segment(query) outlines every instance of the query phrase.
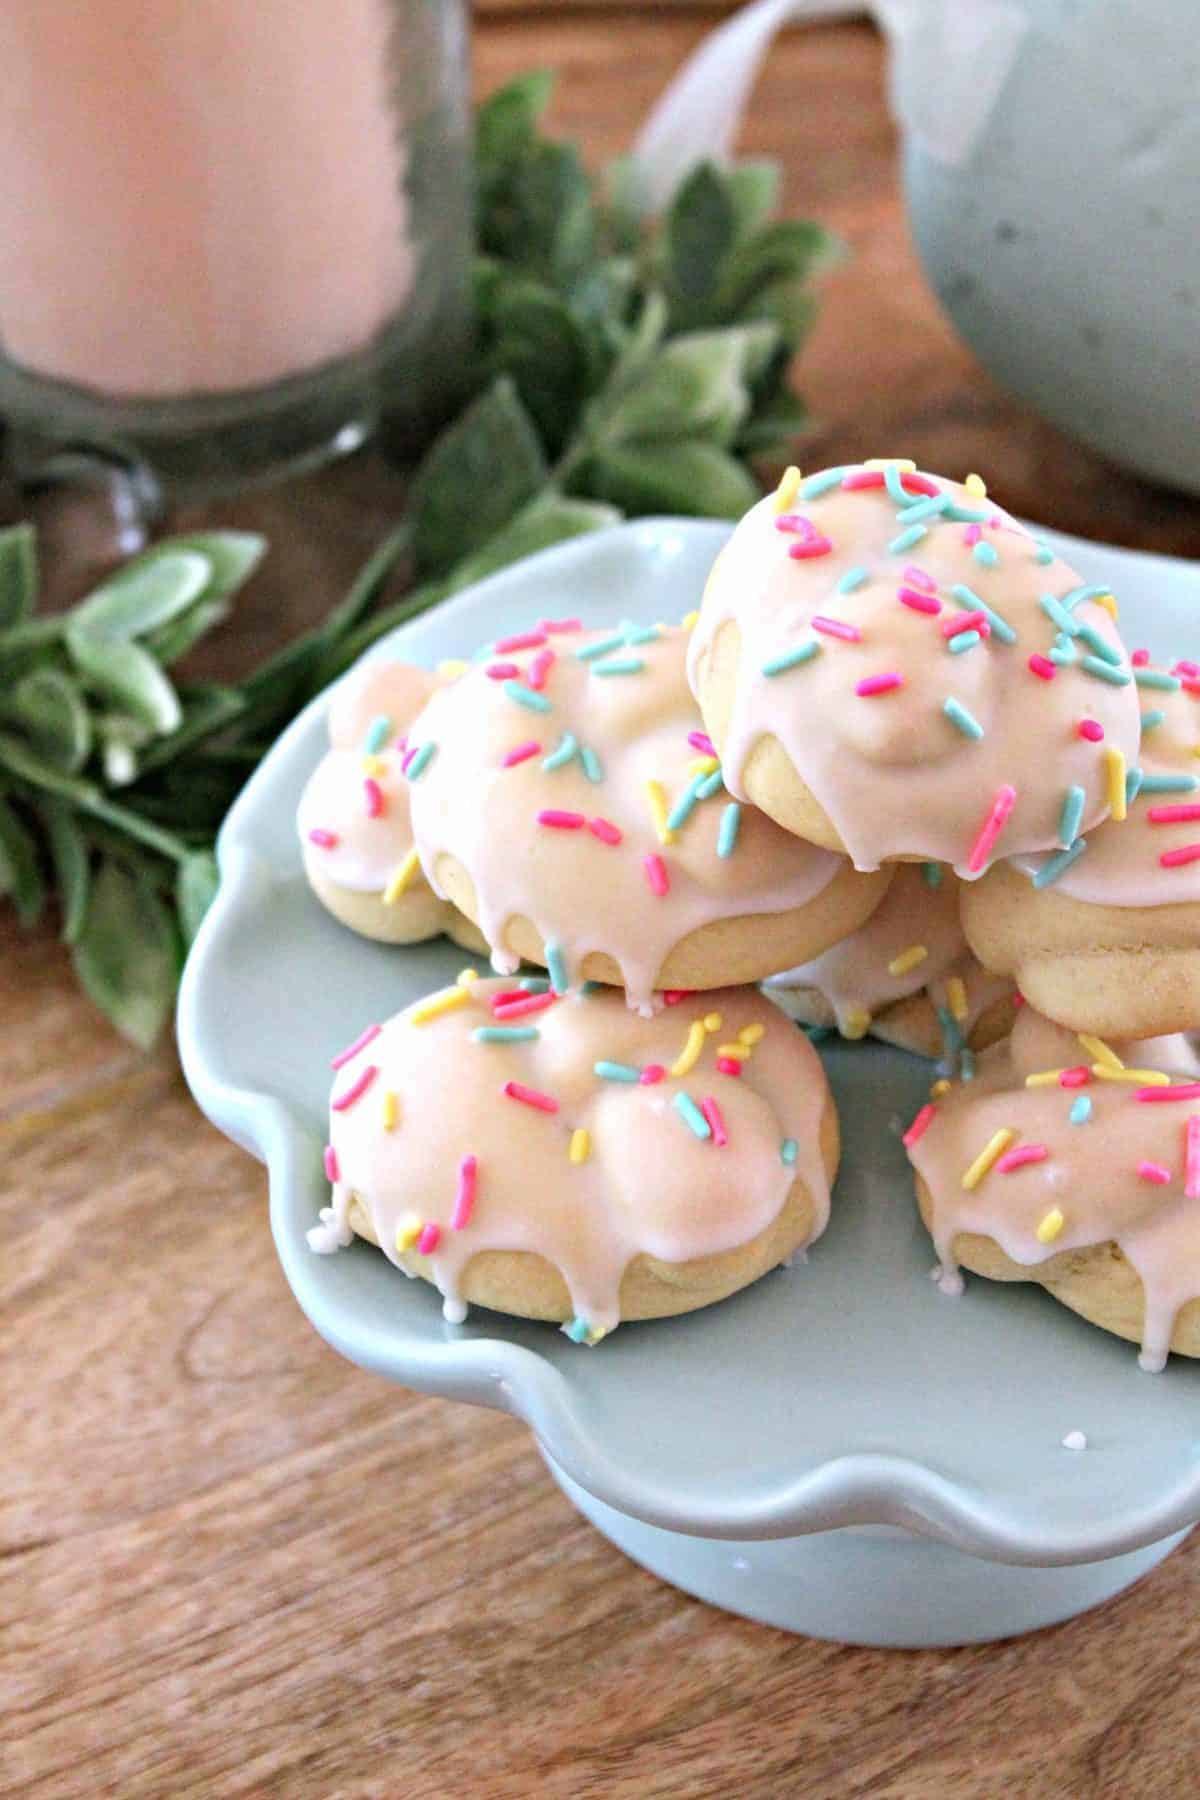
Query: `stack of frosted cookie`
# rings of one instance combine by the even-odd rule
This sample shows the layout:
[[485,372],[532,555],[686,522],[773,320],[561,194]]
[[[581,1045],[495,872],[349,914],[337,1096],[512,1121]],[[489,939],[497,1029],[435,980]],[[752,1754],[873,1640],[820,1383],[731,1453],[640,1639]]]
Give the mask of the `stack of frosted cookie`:
[[[541,620],[430,676],[397,664],[373,663],[338,687],[330,707],[331,746],[299,808],[306,869],[318,899],[350,929],[400,944],[444,931],[490,954],[496,980],[465,970],[454,985],[365,1030],[336,1060],[326,1164],[333,1194],[309,1240],[324,1252],[365,1236],[407,1273],[433,1281],[452,1320],[471,1303],[561,1323],[574,1341],[595,1343],[621,1321],[682,1312],[729,1295],[815,1240],[825,1224],[838,1153],[836,1115],[818,1056],[779,1008],[809,1027],[878,1038],[940,1059],[933,1097],[906,1136],[946,1287],[962,1265],[1042,1280],[1072,1307],[1127,1335],[1145,1336],[1148,1360],[1188,1344],[1190,1292],[1173,1301],[1149,1270],[1165,1231],[1174,1248],[1200,1172],[1180,1038],[1126,1056],[1125,1045],[1191,1025],[1200,849],[1187,838],[1198,670],[1157,668],[1121,643],[1114,604],[991,502],[976,477],[961,486],[890,460],[785,480],[742,520],[714,566],[698,611],[676,627],[620,619],[589,633],[575,619]],[[1017,1115],[948,1178],[953,1135],[1017,1085],[1038,1113],[1036,1145]],[[1117,1099],[1140,1107],[1137,1129],[1182,1124],[1178,1157],[1155,1141],[1122,1188],[1107,1122]],[[1052,1033],[1083,1033],[1076,1061],[1029,1068],[1033,1048]],[[1049,1144],[1050,1069],[1064,1078],[1065,1148]],[[1094,1154],[1109,1186],[1079,1173]],[[1133,1099],[1152,1086],[1169,1104]]]

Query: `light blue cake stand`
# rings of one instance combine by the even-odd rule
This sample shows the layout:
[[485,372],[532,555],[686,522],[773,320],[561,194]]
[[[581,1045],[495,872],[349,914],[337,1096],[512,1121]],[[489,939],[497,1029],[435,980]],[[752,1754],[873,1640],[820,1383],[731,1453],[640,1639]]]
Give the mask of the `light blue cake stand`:
[[[1200,1369],[1177,1357],[1160,1377],[1141,1372],[1132,1347],[1088,1326],[1038,1290],[972,1281],[959,1301],[938,1293],[898,1131],[926,1093],[929,1065],[880,1045],[833,1045],[825,1054],[842,1120],[844,1154],[830,1228],[804,1265],[775,1272],[728,1302],[681,1319],[624,1327],[595,1351],[574,1346],[556,1329],[475,1310],[463,1327],[445,1324],[434,1289],[405,1279],[375,1250],[361,1242],[331,1258],[310,1253],[304,1235],[328,1197],[322,1167],[330,1057],[362,1028],[454,977],[464,953],[443,942],[399,950],[345,932],[316,903],[305,884],[293,822],[301,785],[325,748],[324,704],[314,703],[280,739],[230,813],[218,844],[223,882],[185,970],[177,1024],[185,1073],[200,1105],[219,1128],[269,1166],[271,1226],[286,1277],[316,1329],[348,1359],[417,1389],[507,1410],[525,1419],[562,1490],[616,1545],[664,1579],[729,1610],[820,1637],[886,1647],[955,1644],[1007,1636],[1071,1616],[1117,1593],[1161,1561],[1200,1516]],[[666,519],[620,527],[536,556],[401,629],[376,651],[431,664],[545,615],[580,614],[588,624],[678,617],[695,604],[726,526]],[[1200,633],[1200,577],[1189,565],[1060,540],[1085,579],[1113,583],[1129,638],[1162,655],[1194,652]],[[1087,1434],[1088,1449],[1072,1453],[1061,1441],[1072,1430]]]

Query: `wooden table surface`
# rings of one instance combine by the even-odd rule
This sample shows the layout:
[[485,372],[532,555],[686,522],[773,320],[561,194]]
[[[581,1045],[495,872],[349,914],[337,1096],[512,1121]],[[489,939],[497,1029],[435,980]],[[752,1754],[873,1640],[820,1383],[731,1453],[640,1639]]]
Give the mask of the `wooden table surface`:
[[[831,1647],[718,1614],[631,1566],[572,1511],[545,1474],[524,1426],[497,1414],[416,1396],[346,1365],[313,1334],[286,1290],[268,1237],[263,1171],[210,1128],[192,1105],[170,1047],[144,1057],[117,1039],[78,996],[51,930],[23,936],[0,909],[0,1143],[5,1347],[0,1793],[52,1800],[73,1796],[661,1796],[1171,1796],[1195,1792],[1200,1723],[1200,1537],[1127,1595],[1088,1617],[1015,1643],[945,1652],[887,1653]],[[1000,395],[951,336],[918,274],[902,221],[878,40],[864,25],[795,33],[781,43],[756,97],[745,147],[786,159],[788,209],[809,210],[847,235],[855,258],[828,286],[822,320],[802,363],[802,384],[820,421],[805,466],[897,452],[952,473],[978,467],[1013,508],[1076,531],[1200,555],[1200,506],[1120,476]],[[598,157],[618,150],[678,59],[713,21],[690,13],[633,7],[624,12],[510,10],[480,22],[475,67],[481,91],[534,62],[562,71],[554,118]],[[264,527],[276,547],[207,664],[234,671],[328,604],[402,503],[401,479],[367,458],[205,516]]]

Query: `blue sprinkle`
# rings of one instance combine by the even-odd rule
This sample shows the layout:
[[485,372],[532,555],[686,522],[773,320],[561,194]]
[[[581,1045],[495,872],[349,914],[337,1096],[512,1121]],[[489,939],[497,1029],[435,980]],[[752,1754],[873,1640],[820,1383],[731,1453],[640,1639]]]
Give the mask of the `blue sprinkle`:
[[622,631],[603,639],[597,641],[574,652],[577,660],[590,661],[624,647],[626,641],[624,632]]
[[660,628],[656,625],[637,627],[631,623],[623,623],[623,641],[626,647],[633,647],[658,640],[661,634]]
[[607,984],[591,979],[587,979],[582,984],[580,990],[581,995],[588,996],[602,990]]
[[1141,727],[1144,734],[1160,726],[1165,718],[1165,713],[1160,709],[1153,709],[1141,714]]
[[1182,684],[1178,677],[1146,668],[1138,667],[1134,672],[1134,679],[1139,687],[1171,692],[1178,691]]
[[945,512],[950,503],[948,496],[939,495],[922,497],[914,501],[910,501],[897,516],[897,522],[905,525],[930,519]]
[[981,610],[988,620],[994,637],[1009,645],[1016,643],[1018,634],[1011,625],[985,603],[977,593],[967,585],[962,583],[953,585],[951,591],[953,596],[965,610]]
[[645,665],[643,658],[629,657],[619,658],[604,662],[598,662],[593,665],[592,673],[597,676],[620,676],[634,674],[644,671]]
[[958,633],[947,641],[947,649],[953,654],[961,654],[983,641],[980,632],[974,629],[969,629]]
[[542,768],[547,771],[554,771],[568,763],[574,758],[578,750],[577,740],[572,733],[566,731],[555,750],[542,761]]
[[1126,806],[1132,805],[1138,796],[1143,786],[1145,778],[1143,770],[1138,766],[1127,770],[1125,781]]
[[1079,838],[1069,847],[1046,861],[1033,875],[1032,884],[1035,889],[1042,889],[1056,882],[1074,862],[1083,854],[1087,847],[1086,839]]
[[869,571],[862,565],[852,567],[846,571],[837,584],[837,591],[842,594],[847,594],[857,590],[869,579]]
[[1195,791],[1198,784],[1198,778],[1189,774],[1164,775],[1145,774],[1140,785],[1140,791],[1144,794],[1156,794],[1189,793]]
[[538,1028],[530,1027],[482,1026],[475,1029],[472,1034],[474,1040],[482,1043],[497,1042],[501,1043],[531,1041],[537,1039],[540,1034]]
[[417,752],[410,763],[406,772],[407,778],[410,782],[416,781],[426,769],[436,753],[437,745],[431,741],[423,745]]
[[[962,733],[969,738],[976,740],[983,738],[984,729],[965,706],[952,696],[944,701],[943,712]],[[951,642],[951,647],[958,640],[954,638]]]
[[552,711],[552,704],[543,694],[531,689],[515,680],[508,680],[503,683],[503,692],[513,701],[531,710],[543,713]]
[[960,1073],[961,1079],[964,1083],[973,1080],[975,1075],[975,1056],[973,1051],[964,1046],[960,1054]]
[[845,475],[851,472],[850,466],[842,466],[817,473],[804,481],[799,491],[800,499],[809,500],[819,497],[834,487],[838,486]]
[[999,554],[992,545],[981,540],[972,547],[972,553],[974,560],[986,567],[995,567],[1000,561]]
[[1073,664],[1078,660],[1078,654],[1067,634],[1060,633],[1054,645],[1048,653],[1049,660],[1061,666]]
[[711,1128],[703,1113],[687,1093],[681,1090],[674,1097],[673,1105],[697,1138],[706,1139],[711,1136]]
[[922,864],[922,872],[925,885],[935,890],[941,886],[944,876],[944,872],[942,866],[936,862],[927,861]]
[[943,1048],[949,1058],[954,1059],[963,1048],[962,1034],[958,1023],[947,1007],[937,1007],[937,1015],[942,1034]]
[[1062,604],[1068,609],[1073,610],[1085,602],[1110,594],[1111,589],[1104,585],[1082,585],[1069,591],[1063,598]]
[[821,646],[817,640],[813,638],[797,646],[793,649],[780,654],[762,665],[760,673],[769,677],[777,675],[809,661],[820,653]]
[[796,1140],[790,1137],[783,1140],[780,1147],[781,1160],[787,1167],[795,1164],[798,1154],[798,1144]]
[[883,468],[884,482],[887,491],[899,507],[905,508],[912,504],[914,496],[906,491],[902,483],[902,475],[909,471],[903,471],[894,463],[889,463]]
[[1081,628],[1055,596],[1047,593],[1039,596],[1039,606],[1055,626],[1057,630],[1073,637],[1080,633]]
[[641,1078],[639,1068],[602,1059],[594,1064],[594,1073],[598,1078],[629,1084],[637,1084]]
[[666,823],[668,831],[676,831],[687,821],[698,800],[700,787],[705,778],[701,776],[694,776],[668,814]]
[[576,1317],[562,1327],[563,1332],[575,1344],[586,1343],[590,1334],[591,1328],[587,1321],[580,1317]]
[[1086,802],[1085,790],[1081,786],[1073,785],[1066,790],[1061,811],[1059,827],[1059,841],[1064,849],[1070,849],[1077,840]]
[[903,531],[889,542],[888,547],[889,552],[893,554],[900,554],[907,551],[923,540],[929,530],[925,525],[915,524]]
[[549,990],[550,983],[545,977],[524,977],[518,984],[523,991],[537,993],[545,992]]
[[1040,544],[1035,553],[1035,562],[1040,565],[1044,566],[1050,564],[1054,559],[1054,553],[1046,544]]
[[568,992],[569,983],[563,950],[557,941],[547,940],[544,946],[544,952],[552,991],[559,996]]
[[700,799],[706,799],[711,797],[720,790],[723,784],[723,774],[720,768],[701,778],[697,792]]
[[946,507],[943,516],[947,522],[982,523],[990,516],[989,508],[969,508],[953,502]]
[[1085,1095],[1079,1095],[1073,1102],[1069,1111],[1069,1122],[1074,1125],[1079,1125],[1088,1121],[1092,1117],[1093,1105],[1091,1098]]
[[727,858],[732,854],[737,840],[741,814],[741,806],[736,802],[732,802],[723,809],[718,833],[717,852],[720,857]]
[[582,747],[579,753],[584,773],[589,782],[597,784],[603,780],[603,767],[599,758],[595,751],[588,747]]
[[381,751],[393,728],[393,721],[386,715],[378,715],[369,725],[364,740],[363,749],[366,754],[374,755]]
[[1081,658],[1081,667],[1089,673],[1115,686],[1123,687],[1131,682],[1131,674],[1124,669],[1116,668],[1096,656],[1089,655]]
[[1078,625],[1078,635],[1081,641],[1087,644],[1092,651],[1104,661],[1114,666],[1119,666],[1121,661],[1121,652],[1110,645],[1096,628],[1086,623]]

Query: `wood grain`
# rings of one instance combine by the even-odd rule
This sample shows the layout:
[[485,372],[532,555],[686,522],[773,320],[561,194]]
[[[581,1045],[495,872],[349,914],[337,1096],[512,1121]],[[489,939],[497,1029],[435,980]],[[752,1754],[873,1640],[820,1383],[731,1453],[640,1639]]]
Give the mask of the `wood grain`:
[[[92,1796],[444,1797],[877,1796],[895,1800],[1190,1795],[1200,1736],[1200,1539],[1098,1614],[1015,1643],[949,1652],[874,1653],[809,1642],[714,1613],[631,1566],[576,1516],[545,1475],[524,1428],[500,1415],[414,1396],[346,1366],[314,1336],[286,1291],[268,1239],[263,1174],[197,1116],[169,1048],[144,1058],[117,1041],[74,992],[65,956],[48,929],[25,936],[0,912],[0,1177],[5,1356],[0,1793],[37,1800]],[[998,393],[949,333],[916,270],[899,205],[877,38],[849,25],[785,37],[756,96],[745,148],[785,157],[788,208],[808,210],[845,232],[855,256],[833,280],[800,376],[820,423],[802,458],[808,465],[893,450],[954,472],[979,467],[1008,504],[1066,528],[1200,554],[1200,508],[1116,474]],[[233,672],[323,609],[402,504],[401,479],[367,458],[209,515],[268,529],[274,552],[205,665]],[[483,21],[476,40],[482,89],[537,61],[561,70],[554,117],[599,159],[624,147],[639,116],[707,21],[660,9],[540,13]],[[97,545],[68,532],[53,578],[64,593],[84,579]]]

